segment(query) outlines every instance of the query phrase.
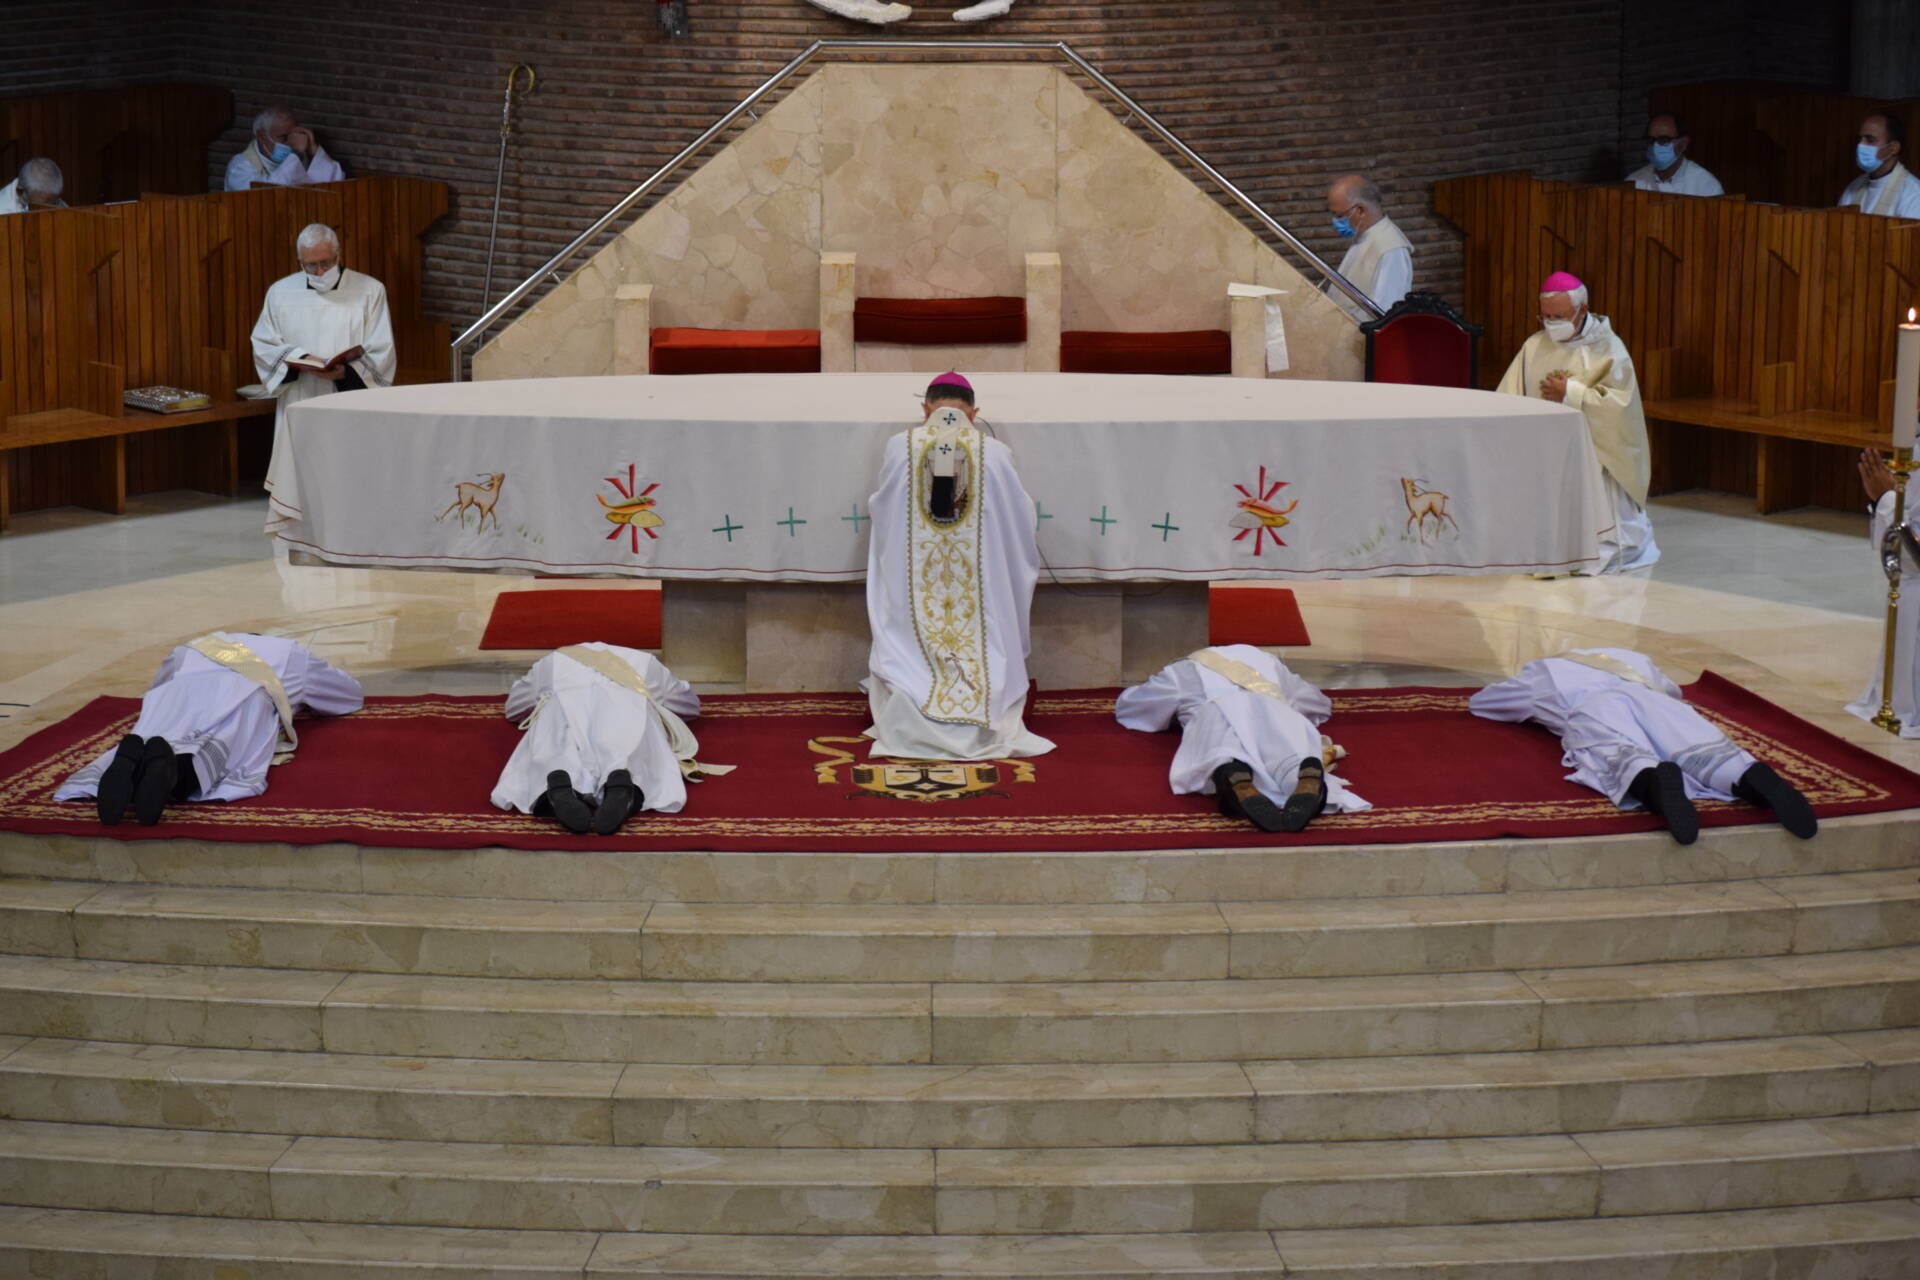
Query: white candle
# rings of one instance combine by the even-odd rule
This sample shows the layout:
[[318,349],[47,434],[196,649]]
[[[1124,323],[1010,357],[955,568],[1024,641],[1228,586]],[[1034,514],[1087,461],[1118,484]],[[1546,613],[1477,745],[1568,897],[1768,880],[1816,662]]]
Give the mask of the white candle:
[[1899,326],[1895,393],[1892,422],[1892,444],[1897,449],[1911,449],[1915,444],[1916,418],[1920,413],[1920,323],[1916,323],[1916,311],[1910,307],[1907,322]]

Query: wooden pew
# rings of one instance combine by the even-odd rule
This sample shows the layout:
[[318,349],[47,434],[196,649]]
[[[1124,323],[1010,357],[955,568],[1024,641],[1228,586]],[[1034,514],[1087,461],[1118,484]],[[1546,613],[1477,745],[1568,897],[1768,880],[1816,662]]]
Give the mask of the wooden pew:
[[1909,305],[1920,304],[1920,225],[1835,209],[1796,209],[1757,205],[1740,198],[1700,199],[1536,180],[1525,174],[1493,174],[1444,181],[1435,185],[1434,208],[1466,233],[1466,309],[1487,327],[1480,378],[1493,387],[1521,342],[1535,329],[1537,283],[1554,269],[1569,269],[1588,283],[1595,311],[1608,315],[1633,354],[1650,423],[1655,493],[1700,486],[1752,495],[1763,513],[1813,503],[1851,510],[1861,505],[1852,459],[1858,448],[1888,445],[1895,325]]
[[209,147],[233,122],[233,98],[230,89],[194,84],[155,84],[0,99],[0,186],[12,180],[25,160],[44,155],[59,165],[65,179],[65,200],[75,206],[137,199],[143,192],[185,194],[204,192],[208,187]]
[[[321,186],[255,189],[190,197],[150,196],[135,203],[0,217],[0,531],[15,511],[76,503],[119,514],[128,494],[186,487],[228,494],[237,491],[242,421],[271,429],[274,402],[240,399],[236,389],[255,380],[250,338],[268,284],[297,269],[295,237],[310,222],[325,222],[340,232],[344,262],[383,281],[388,291],[402,382],[444,379],[448,328],[421,315],[422,236],[448,209],[446,184],[407,178],[368,178]],[[208,392],[216,402],[208,410],[169,416],[121,407],[124,389],[159,383]]]

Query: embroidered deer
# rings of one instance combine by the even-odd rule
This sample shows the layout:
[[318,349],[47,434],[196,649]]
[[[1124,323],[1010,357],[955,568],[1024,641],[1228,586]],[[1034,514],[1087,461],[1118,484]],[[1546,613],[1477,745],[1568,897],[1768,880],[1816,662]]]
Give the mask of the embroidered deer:
[[436,522],[457,508],[463,528],[466,511],[470,508],[479,511],[479,522],[475,529],[483,529],[487,519],[492,516],[497,531],[500,526],[495,509],[505,477],[504,473],[495,473],[485,479],[484,483],[456,482],[456,499],[436,517]]
[[1417,524],[1421,541],[1426,542],[1425,519],[1434,518],[1436,534],[1450,523],[1458,533],[1459,526],[1446,508],[1449,498],[1448,494],[1436,490],[1420,488],[1421,482],[1403,476],[1400,481],[1409,515],[1406,524],[1406,531],[1413,531]]

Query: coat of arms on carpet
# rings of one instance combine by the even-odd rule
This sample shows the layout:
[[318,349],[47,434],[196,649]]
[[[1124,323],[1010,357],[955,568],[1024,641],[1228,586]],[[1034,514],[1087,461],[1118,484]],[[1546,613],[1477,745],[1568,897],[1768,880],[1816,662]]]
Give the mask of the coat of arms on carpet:
[[979,798],[990,795],[1008,799],[1008,793],[997,789],[1002,782],[1035,782],[1037,769],[1030,761],[1000,760],[977,762],[880,760],[860,762],[841,746],[860,746],[869,740],[864,738],[821,737],[808,740],[809,750],[828,759],[813,766],[818,783],[833,785],[841,782],[841,768],[847,768],[847,779],[857,790],[848,794],[847,799],[876,798],[928,803],[946,800]]

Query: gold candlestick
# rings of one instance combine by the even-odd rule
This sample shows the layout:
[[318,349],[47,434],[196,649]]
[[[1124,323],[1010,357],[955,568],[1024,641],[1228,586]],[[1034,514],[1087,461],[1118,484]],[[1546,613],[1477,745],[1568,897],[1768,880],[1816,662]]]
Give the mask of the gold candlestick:
[[1901,721],[1893,714],[1892,695],[1896,665],[1898,609],[1904,555],[1901,532],[1905,523],[1905,496],[1908,477],[1915,469],[1912,447],[1896,448],[1889,468],[1895,477],[1895,509],[1884,547],[1891,547],[1890,551],[1883,551],[1883,566],[1888,578],[1888,600],[1885,630],[1881,707],[1870,723],[1896,735],[1902,731]]

